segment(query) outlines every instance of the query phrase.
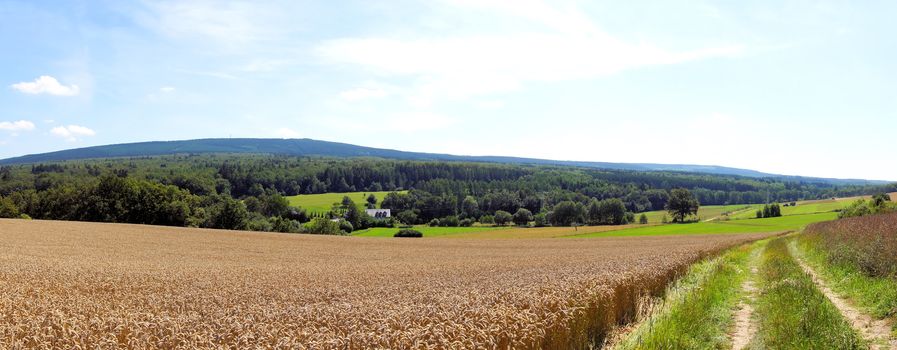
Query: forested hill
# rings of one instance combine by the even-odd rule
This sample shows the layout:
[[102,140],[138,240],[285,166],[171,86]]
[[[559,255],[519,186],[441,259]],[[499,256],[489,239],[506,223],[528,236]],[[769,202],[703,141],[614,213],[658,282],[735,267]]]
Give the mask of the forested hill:
[[21,164],[99,158],[145,156],[181,154],[224,153],[249,153],[300,156],[352,157],[373,157],[404,160],[435,160],[571,166],[620,170],[653,171],[673,171],[742,176],[758,178],[767,177],[785,178],[798,181],[817,181],[835,184],[880,184],[886,182],[849,179],[829,179],[786,176],[764,173],[752,170],[709,165],[594,162],[551,160],[527,158],[492,156],[467,156],[444,154],[412,152],[366,147],[342,143],[305,139],[259,139],[238,138],[234,139],[209,139],[144,142],[87,147],[11,158],[0,160],[0,165]]

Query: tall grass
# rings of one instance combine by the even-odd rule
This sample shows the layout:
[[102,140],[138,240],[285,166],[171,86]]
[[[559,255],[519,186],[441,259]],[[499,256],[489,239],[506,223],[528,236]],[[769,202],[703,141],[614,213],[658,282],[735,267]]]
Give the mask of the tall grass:
[[620,350],[639,349],[688,349],[727,348],[730,344],[726,333],[732,324],[732,310],[735,308],[741,294],[741,286],[748,274],[747,264],[750,256],[762,243],[737,247],[719,257],[693,265],[685,276],[674,284],[670,289],[662,303],[655,307],[657,311],[615,348]]
[[880,318],[897,316],[897,277],[894,272],[897,267],[897,213],[891,213],[846,219],[809,226],[799,240],[800,251],[806,259],[832,286],[835,290],[849,297],[874,317]]
[[805,240],[815,243],[826,252],[830,261],[837,264],[845,264],[852,265],[868,276],[873,276],[897,278],[897,213],[882,214],[842,219],[835,221],[813,224],[808,226],[805,231]]
[[857,334],[839,312],[818,289],[810,276],[805,273],[790,254],[786,245],[786,239],[780,238],[770,242],[762,257],[760,272],[761,282],[756,311],[760,321],[759,333],[752,346],[756,348],[781,349],[860,349],[864,346]]

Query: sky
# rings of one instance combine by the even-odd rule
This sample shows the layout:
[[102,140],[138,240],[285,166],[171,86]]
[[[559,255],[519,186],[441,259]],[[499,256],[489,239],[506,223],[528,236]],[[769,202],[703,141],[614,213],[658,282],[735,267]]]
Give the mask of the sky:
[[96,145],[144,141],[229,137],[308,138],[409,151],[530,157],[564,160],[722,165],[790,175],[896,180],[897,84],[897,1],[572,1],[566,0],[286,1],[16,1],[0,0],[0,158]]

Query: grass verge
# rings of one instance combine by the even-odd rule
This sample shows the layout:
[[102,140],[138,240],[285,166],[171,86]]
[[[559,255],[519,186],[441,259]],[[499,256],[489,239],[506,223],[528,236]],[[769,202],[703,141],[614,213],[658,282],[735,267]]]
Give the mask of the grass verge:
[[805,273],[790,254],[786,244],[786,238],[778,238],[770,242],[761,258],[760,275],[760,292],[757,299],[756,314],[759,321],[759,330],[757,336],[751,344],[751,348],[766,349],[862,349],[864,345],[857,333],[828,300],[817,288],[810,276]]
[[757,256],[767,241],[762,241],[732,249],[721,256],[693,265],[684,277],[675,283],[668,291],[665,298],[655,308],[655,312],[614,348],[621,350],[640,349],[709,349],[730,347],[727,332],[732,326],[732,314],[742,295],[741,285],[749,274],[748,263],[752,256]]
[[[890,317],[897,317],[897,281],[891,278],[870,276],[864,273],[855,265],[844,262],[835,262],[830,259],[826,251],[818,245],[815,240],[807,237],[801,237],[798,241],[796,253],[823,278],[835,292],[852,300],[862,311],[879,319]],[[897,329],[892,333],[897,335]]]

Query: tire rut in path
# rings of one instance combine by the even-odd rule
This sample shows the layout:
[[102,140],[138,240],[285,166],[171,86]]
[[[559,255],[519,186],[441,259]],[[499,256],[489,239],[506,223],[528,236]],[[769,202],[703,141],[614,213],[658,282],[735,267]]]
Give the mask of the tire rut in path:
[[752,254],[750,265],[751,276],[747,277],[741,288],[746,297],[739,304],[734,316],[735,326],[735,331],[731,334],[732,350],[741,350],[746,348],[757,332],[757,327],[752,318],[754,310],[752,305],[756,299],[756,294],[757,290],[752,277],[757,275],[758,270],[757,266],[758,254]]
[[897,339],[891,338],[892,321],[888,320],[877,320],[870,316],[860,311],[845,299],[840,297],[829,288],[825,282],[821,280],[813,269],[801,258],[795,253],[796,249],[793,242],[789,246],[795,260],[801,267],[812,279],[819,289],[851,324],[853,328],[859,331],[862,337],[870,343],[870,348],[874,350],[881,349],[897,349]]

